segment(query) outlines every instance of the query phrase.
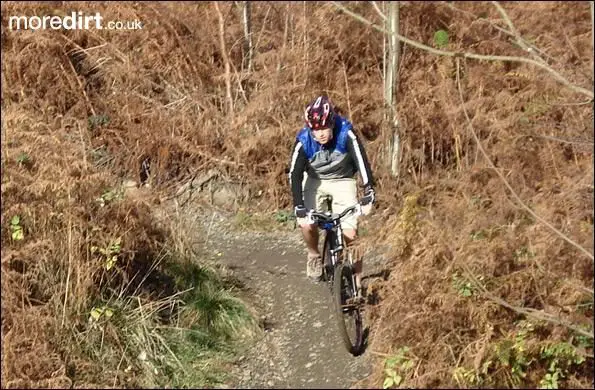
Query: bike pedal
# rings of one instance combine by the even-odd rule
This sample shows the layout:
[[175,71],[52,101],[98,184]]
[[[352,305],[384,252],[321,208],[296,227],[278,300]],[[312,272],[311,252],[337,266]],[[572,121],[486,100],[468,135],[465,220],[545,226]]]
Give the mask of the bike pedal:
[[346,304],[343,306],[348,306],[352,307],[353,306],[357,306],[361,305],[365,303],[365,298],[361,296],[355,296],[357,297],[350,298],[346,300]]

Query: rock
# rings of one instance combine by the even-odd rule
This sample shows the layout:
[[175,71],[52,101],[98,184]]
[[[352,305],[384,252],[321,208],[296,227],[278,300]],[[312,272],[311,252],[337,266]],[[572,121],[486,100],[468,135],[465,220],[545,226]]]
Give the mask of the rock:
[[137,358],[142,361],[143,361],[147,360],[147,355],[146,350],[145,352],[144,350],[140,352]]
[[122,186],[124,189],[135,188],[137,188],[138,185],[137,184],[134,180],[126,179],[128,180],[124,180]]
[[223,186],[213,191],[212,195],[212,199],[213,205],[218,206],[230,206],[234,204],[237,199],[236,193],[230,188],[226,186]]

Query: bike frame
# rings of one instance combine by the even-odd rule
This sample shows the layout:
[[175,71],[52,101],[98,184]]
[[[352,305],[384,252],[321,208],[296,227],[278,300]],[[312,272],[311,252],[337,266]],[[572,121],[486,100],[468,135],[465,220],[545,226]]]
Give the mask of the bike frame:
[[[323,274],[330,288],[337,315],[340,335],[349,352],[358,355],[363,342],[362,323],[363,319],[361,314],[362,304],[356,282],[351,251],[346,251],[342,253],[345,248],[343,232],[341,225],[342,218],[351,213],[362,215],[361,203],[357,203],[338,214],[332,212],[331,201],[327,196],[328,211],[323,213],[312,210],[307,214],[310,223],[316,224],[317,228],[325,231],[325,242],[323,246],[323,256],[325,260],[323,264]],[[348,332],[345,322],[345,314],[350,322],[355,320],[355,345]]]
[[[325,231],[326,236],[325,239],[330,241],[330,257],[333,270],[339,262],[342,261],[339,256],[344,249],[344,239],[341,224],[341,220],[343,217],[351,212],[358,211],[359,203],[345,210],[341,215],[333,214],[332,209],[332,202],[330,197],[326,197],[327,207],[328,212],[322,213],[313,213],[313,217],[324,218],[322,221],[316,221],[318,228]],[[351,267],[352,261],[351,256],[348,256],[348,262]],[[353,285],[355,286],[355,277],[352,272]]]
[[335,267],[339,261],[339,256],[343,249],[343,242],[342,231],[340,227],[334,227],[329,229],[324,229],[327,239],[330,240],[330,257],[332,266]]

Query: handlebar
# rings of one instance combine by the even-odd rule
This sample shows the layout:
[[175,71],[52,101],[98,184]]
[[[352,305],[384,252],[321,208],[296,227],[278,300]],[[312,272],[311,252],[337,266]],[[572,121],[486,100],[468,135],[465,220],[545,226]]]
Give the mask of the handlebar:
[[314,210],[310,210],[307,215],[307,217],[311,222],[316,224],[332,222],[339,221],[347,215],[353,213],[359,215],[362,213],[361,207],[362,207],[360,203],[358,203],[349,207],[339,214],[322,213]]

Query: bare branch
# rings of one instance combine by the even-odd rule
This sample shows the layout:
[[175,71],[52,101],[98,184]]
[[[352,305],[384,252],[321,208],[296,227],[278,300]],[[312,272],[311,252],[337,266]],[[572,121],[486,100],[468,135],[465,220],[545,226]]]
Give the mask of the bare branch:
[[[509,56],[502,56],[482,55],[465,52],[450,52],[430,47],[418,42],[405,37],[395,32],[396,38],[401,41],[410,45],[429,52],[433,54],[452,57],[458,57],[490,61],[503,61],[520,62],[530,64],[545,70],[548,72],[559,82],[575,92],[583,94],[593,99],[595,96],[593,92],[584,88],[574,85],[556,71],[546,64],[528,58]],[[339,3],[333,0],[332,4],[350,16],[363,23],[383,33],[390,34],[390,32],[359,15],[349,10]]]
[[496,1],[492,1],[492,3],[496,8],[504,20],[507,24],[512,34],[515,38],[518,45],[525,51],[532,55],[535,60],[545,63],[545,62],[541,57],[537,55],[531,47],[529,47],[520,35],[506,12],[502,6]]
[[456,67],[457,84],[463,112],[467,120],[470,131],[477,144],[479,149],[491,168],[494,170],[517,201],[521,206],[524,209],[536,219],[556,233],[559,236],[567,242],[575,247],[585,254],[589,259],[594,260],[594,256],[584,248],[575,242],[566,235],[557,229],[545,220],[539,216],[525,204],[500,171],[495,166],[483,147],[474,129],[466,109],[461,87],[460,82],[460,60],[458,57],[456,60],[457,69]]
[[527,134],[519,135],[519,136],[514,139],[516,139],[524,137],[529,137],[542,138],[546,139],[563,143],[579,145],[586,145],[591,146],[591,147],[595,145],[592,141],[582,140],[571,140],[552,136],[542,135],[534,133],[530,133],[532,134]]
[[479,21],[487,22],[491,26],[499,31],[511,36],[515,36],[514,35],[511,31],[506,30],[506,29],[499,26],[487,18],[481,17],[471,12],[458,8],[449,2],[445,1],[439,2],[454,11],[462,13],[472,17],[478,20]]
[[385,20],[386,22],[387,18],[382,12],[379,8],[375,1],[371,1],[372,4],[377,13],[378,13],[384,22]]
[[258,37],[255,45],[254,46],[253,50],[257,50],[260,44],[263,34],[263,32],[266,26],[268,19],[269,14],[271,10],[271,8],[270,6],[268,7],[263,20],[261,29],[260,29]]
[[560,103],[549,103],[550,105],[555,106],[580,106],[590,104],[594,103],[593,102],[593,100],[585,100],[587,101],[578,102]]
[[518,313],[557,325],[563,326],[576,332],[577,333],[592,339],[594,338],[594,334],[578,327],[575,325],[542,310],[535,310],[537,309],[518,307],[513,305],[489,292],[480,282],[470,270],[466,264],[463,263],[464,273],[467,277],[480,291],[480,295],[498,304]]
[[577,282],[572,282],[568,280],[563,280],[564,283],[569,286],[576,289],[589,294],[591,295],[595,295],[595,291],[592,289],[587,288],[576,283]]
[[[478,21],[485,22],[495,29],[503,33],[512,37],[516,37],[514,33],[504,28],[497,25],[497,24],[486,18],[478,16],[473,13],[456,7],[450,3],[444,1],[440,3],[455,11],[460,12],[473,17]],[[531,51],[536,52],[543,56],[547,57],[548,60],[553,61],[557,61],[535,46],[523,40],[524,43]]]

